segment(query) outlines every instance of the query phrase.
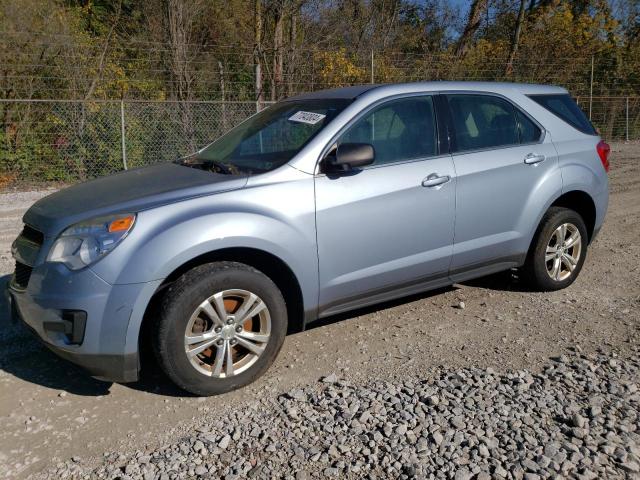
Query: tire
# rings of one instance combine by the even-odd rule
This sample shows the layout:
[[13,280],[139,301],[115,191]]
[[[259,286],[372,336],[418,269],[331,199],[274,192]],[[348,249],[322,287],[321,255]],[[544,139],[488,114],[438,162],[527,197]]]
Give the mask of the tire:
[[282,347],[287,329],[287,310],[283,296],[272,280],[259,271],[247,265],[234,262],[217,262],[196,267],[186,273],[170,286],[162,299],[158,324],[154,330],[153,346],[156,357],[162,369],[172,381],[182,389],[200,396],[216,395],[245,386],[259,378],[271,365]]
[[[535,235],[524,266],[522,270],[524,278],[533,289],[541,291],[552,291],[566,288],[574,282],[579,274],[586,258],[588,246],[588,233],[582,217],[576,212],[570,209],[561,207],[551,207],[543,217]],[[565,242],[571,242],[575,235],[579,234],[579,241],[564,250],[561,244],[559,250],[557,244],[563,233],[560,229],[561,225],[567,227],[564,234]],[[576,260],[574,265],[568,257]],[[559,269],[555,269],[559,262]],[[569,264],[573,266],[572,271]]]

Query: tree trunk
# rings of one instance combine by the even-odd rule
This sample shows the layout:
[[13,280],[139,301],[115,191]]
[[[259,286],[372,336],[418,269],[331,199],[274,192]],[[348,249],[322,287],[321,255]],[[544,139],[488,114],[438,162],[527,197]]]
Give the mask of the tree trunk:
[[201,12],[202,8],[202,1],[188,0],[166,0],[165,9],[167,31],[168,35],[171,72],[176,97],[180,102],[178,106],[180,118],[179,120],[188,143],[187,149],[191,151],[195,150],[197,146],[190,102],[193,97],[193,87],[194,79],[193,68],[191,64],[191,56],[196,52],[190,52],[189,48],[194,42],[194,29],[195,23]]
[[461,57],[465,55],[471,44],[475,35],[481,24],[483,13],[487,10],[488,0],[473,0],[470,9],[466,25],[464,30],[460,38],[457,43],[455,51],[456,56]]
[[512,40],[510,51],[507,63],[505,69],[505,76],[511,76],[513,72],[513,63],[518,49],[521,32],[525,16],[525,4],[526,0],[521,0],[514,34]]
[[290,96],[294,94],[294,74],[296,70],[297,50],[296,40],[297,34],[297,22],[300,6],[297,4],[291,14],[289,29],[289,44],[288,48],[289,52],[286,69],[287,75],[287,95]]
[[273,79],[271,87],[271,101],[277,101],[279,92],[283,79],[283,40],[284,20],[285,16],[284,11],[285,7],[284,0],[276,7],[276,17],[275,21],[274,40],[273,73]]
[[262,47],[262,0],[255,0],[254,7],[254,55],[255,77],[255,87],[256,109],[260,110],[264,101],[263,83],[262,74],[262,57],[261,53]]

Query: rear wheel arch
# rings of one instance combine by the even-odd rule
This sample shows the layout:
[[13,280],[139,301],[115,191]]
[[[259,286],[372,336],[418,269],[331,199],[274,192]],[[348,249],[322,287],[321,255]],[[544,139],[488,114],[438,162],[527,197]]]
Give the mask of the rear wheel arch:
[[578,213],[582,218],[587,229],[589,243],[592,240],[594,233],[596,217],[596,207],[593,198],[587,192],[580,190],[573,190],[563,194],[554,201],[549,207],[562,207],[570,209]]
[[586,226],[588,239],[587,244],[590,243],[594,235],[596,216],[596,207],[591,195],[582,190],[573,190],[560,195],[549,204],[545,210],[540,213],[540,217],[534,225],[531,235],[526,253],[528,256],[533,246],[536,238],[541,228],[546,214],[551,208],[556,207],[567,208],[576,212],[581,216]]
[[561,206],[551,206],[544,214],[534,236],[524,264],[521,269],[522,277],[533,289],[541,291],[550,291],[564,288],[572,284],[579,274],[584,263],[587,251],[587,230],[583,217],[572,208]]

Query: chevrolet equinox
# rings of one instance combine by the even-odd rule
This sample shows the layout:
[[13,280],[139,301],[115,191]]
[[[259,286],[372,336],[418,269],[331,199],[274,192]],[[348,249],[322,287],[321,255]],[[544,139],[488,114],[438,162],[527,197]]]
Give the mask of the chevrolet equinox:
[[17,266],[7,288],[12,317],[21,319],[55,353],[85,368],[95,377],[123,383],[138,380],[141,345],[149,342],[162,369],[179,387],[199,395],[219,394],[251,383],[269,368],[282,346],[287,331],[302,330],[311,320],[516,267],[533,289],[548,291],[572,285],[584,264],[588,247],[602,226],[608,202],[608,147],[564,88],[540,85],[448,82],[356,86],[299,95],[280,102],[256,114],[198,152],[177,161],[127,171],[66,188],[36,202],[24,215],[24,229],[11,248]]

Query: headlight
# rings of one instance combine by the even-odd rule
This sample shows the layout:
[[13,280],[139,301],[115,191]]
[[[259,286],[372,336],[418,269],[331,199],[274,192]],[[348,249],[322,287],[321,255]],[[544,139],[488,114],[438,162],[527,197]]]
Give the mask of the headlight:
[[63,231],[50,250],[47,261],[63,263],[72,270],[77,270],[90,265],[113,250],[120,241],[124,239],[133,226],[136,218],[135,214],[121,214],[99,217],[75,224]]

